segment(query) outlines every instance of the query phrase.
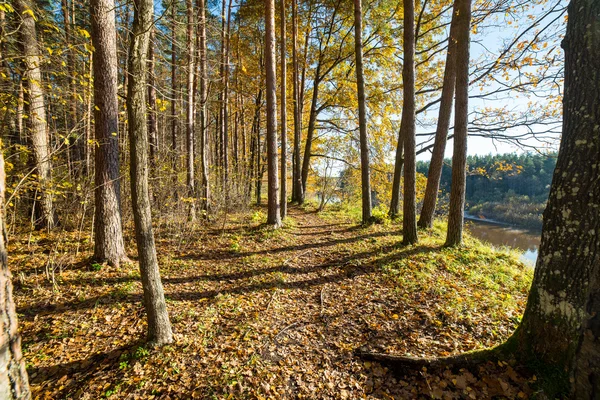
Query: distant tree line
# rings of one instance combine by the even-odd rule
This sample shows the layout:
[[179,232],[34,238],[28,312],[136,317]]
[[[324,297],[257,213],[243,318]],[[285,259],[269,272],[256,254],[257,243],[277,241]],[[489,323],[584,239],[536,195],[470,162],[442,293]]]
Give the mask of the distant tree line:
[[[468,212],[487,218],[491,218],[531,228],[541,228],[542,216],[548,197],[557,156],[555,152],[545,154],[533,153],[488,155],[467,157],[466,203]],[[440,183],[440,196],[442,205],[450,191],[452,170],[450,160],[444,160]],[[429,168],[429,162],[419,161],[417,165],[417,172],[427,175]],[[440,213],[444,210],[442,206]]]

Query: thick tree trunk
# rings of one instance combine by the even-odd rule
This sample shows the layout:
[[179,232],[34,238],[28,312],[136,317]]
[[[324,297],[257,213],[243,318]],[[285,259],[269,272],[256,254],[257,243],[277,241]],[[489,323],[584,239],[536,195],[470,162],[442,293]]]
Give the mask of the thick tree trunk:
[[456,33],[459,1],[454,3],[449,37],[440,107],[434,145],[428,173],[427,184],[425,194],[418,225],[423,228],[432,228],[441,177],[449,127],[456,81]]
[[38,43],[33,9],[27,0],[16,0],[14,4],[17,12],[22,18],[20,26],[20,39],[22,44],[24,65],[25,69],[24,74],[27,89],[25,99],[29,113],[28,124],[30,131],[30,140],[33,150],[34,161],[38,178],[38,190],[40,201],[35,203],[39,210],[39,219],[35,222],[38,229],[51,229],[55,227],[57,222],[54,210],[51,189],[51,176],[52,164],[44,96],[42,81],[40,51]]
[[187,24],[186,36],[187,46],[187,84],[186,88],[187,92],[186,107],[186,180],[187,192],[186,196],[193,200],[189,201],[188,215],[191,220],[195,218],[195,193],[194,148],[195,104],[194,91],[195,73],[194,24],[194,17],[193,0],[186,0]]
[[268,176],[268,209],[267,224],[277,228],[281,226],[281,221],[279,191],[277,140],[277,113],[275,57],[276,40],[275,39],[275,22],[274,18],[275,10],[274,0],[265,0],[265,18],[266,22],[265,43],[266,90],[267,106],[266,112],[267,136],[267,154]]
[[292,201],[299,203],[304,199],[302,177],[302,169],[300,161],[301,157],[300,151],[301,143],[301,125],[302,121],[300,101],[299,78],[298,47],[297,49],[298,29],[298,21],[297,0],[292,0],[292,16],[293,20],[292,41],[293,46],[292,50],[293,54],[293,89],[294,135],[293,166],[294,170],[293,177],[293,196]]
[[369,154],[369,149],[367,132],[366,105],[363,70],[362,19],[362,7],[361,0],[354,0],[355,32],[355,46],[356,68],[358,100],[359,122],[360,149],[361,157],[361,178],[362,200],[362,220],[363,224],[367,224],[371,222],[372,217],[371,208],[371,194],[370,177]]
[[563,125],[562,140],[544,219],[541,245],[532,286],[523,320],[514,337],[519,341],[519,355],[533,356],[537,360],[567,372],[571,388],[570,399],[596,399],[600,391],[600,237],[600,181],[599,177],[600,159],[600,21],[600,2],[593,0],[571,1],[568,9],[569,17],[563,47],[565,51],[565,88],[563,106]]
[[159,272],[152,226],[150,205],[148,189],[148,146],[145,93],[146,89],[146,61],[148,49],[150,31],[153,21],[153,0],[135,0],[135,10],[132,31],[132,40],[130,46],[128,68],[130,75],[127,96],[127,111],[128,115],[131,158],[130,174],[131,178],[132,205],[144,299],[148,320],[148,339],[151,344],[162,345],[174,341],[166,306],[163,288]]
[[95,182],[94,259],[101,262],[107,262],[111,265],[118,266],[122,260],[127,259],[122,232],[120,190],[117,79],[118,81],[115,12],[114,0],[91,0],[90,5],[92,25],[92,42],[95,49],[95,58],[93,66],[94,77],[95,129],[95,137],[98,147],[95,152]]
[[281,0],[280,21],[280,33],[281,41],[280,45],[281,61],[281,98],[280,102],[281,112],[281,166],[280,210],[281,218],[284,219],[287,214],[287,113],[286,90],[287,71],[286,64],[287,60],[286,53],[286,4],[285,0]]
[[208,168],[207,154],[208,150],[207,137],[207,109],[206,105],[208,90],[207,53],[206,34],[206,11],[205,0],[198,0],[199,26],[198,26],[200,61],[200,68],[199,72],[200,76],[200,145],[201,175],[201,209],[208,215],[209,195]]
[[469,76],[469,58],[471,7],[471,0],[457,0],[460,4],[457,8],[456,36],[457,40],[456,47],[456,96],[452,174],[446,245],[451,246],[460,245],[462,242],[464,222],[464,209],[466,186],[467,131],[468,125],[468,98]]
[[0,324],[2,328],[0,332],[0,398],[8,400],[23,400],[31,398],[27,373],[25,367],[25,361],[22,356],[21,349],[21,340],[18,331],[16,310],[12,294],[12,279],[7,263],[5,209],[4,201],[6,193],[4,159],[0,150]]
[[401,126],[402,134],[404,141],[404,185],[403,208],[403,244],[415,244],[418,240],[416,218],[416,140],[415,117],[415,38],[414,9],[414,0],[404,0],[404,27],[403,38],[404,42],[403,91],[403,99],[404,103],[403,108]]

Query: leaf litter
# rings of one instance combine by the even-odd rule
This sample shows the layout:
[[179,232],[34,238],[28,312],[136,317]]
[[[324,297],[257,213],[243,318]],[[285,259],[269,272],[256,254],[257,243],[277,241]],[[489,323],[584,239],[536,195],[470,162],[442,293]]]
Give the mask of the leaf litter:
[[[285,228],[278,231],[263,230],[247,213],[229,217],[225,230],[219,222],[198,227],[185,243],[162,234],[157,242],[161,272],[176,343],[159,349],[147,348],[144,343],[146,323],[136,262],[115,267],[90,265],[91,246],[79,240],[78,232],[64,232],[59,246],[49,234],[15,236],[9,248],[25,356],[34,398],[124,399],[235,398],[266,399],[432,398],[437,399],[527,398],[532,395],[536,378],[511,362],[487,363],[471,370],[417,371],[398,377],[382,365],[357,358],[353,353],[358,347],[385,353],[423,357],[444,356],[497,345],[511,335],[523,311],[532,273],[507,252],[493,250],[470,238],[463,249],[442,249],[443,235],[439,227],[421,234],[421,245],[403,247],[398,225],[388,224],[360,227],[341,214],[317,214],[293,207]],[[60,254],[61,269],[48,276],[49,252]],[[86,251],[74,256],[76,246]],[[130,250],[136,249],[129,236]]]

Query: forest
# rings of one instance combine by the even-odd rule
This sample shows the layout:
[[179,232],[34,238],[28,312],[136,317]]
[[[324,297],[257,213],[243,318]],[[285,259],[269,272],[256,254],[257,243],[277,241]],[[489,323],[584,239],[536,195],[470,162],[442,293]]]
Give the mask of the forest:
[[[467,175],[465,199],[466,203],[466,211],[473,216],[485,219],[491,219],[517,226],[541,231],[542,225],[542,214],[545,208],[549,193],[556,162],[557,153],[553,152],[542,154],[525,153],[519,154],[512,153],[482,156],[467,156]],[[437,212],[443,214],[444,208],[443,204],[447,204],[451,182],[451,160],[447,159],[443,163],[440,185],[440,205]],[[430,162],[418,161],[417,166],[417,172],[427,176]]]
[[[593,0],[352,0],[156,0],[0,0],[0,393],[0,399],[377,398],[595,398],[600,391],[600,235],[600,2]],[[524,265],[513,250],[495,248],[471,236],[463,221],[469,214],[542,230],[541,244],[535,268]]]

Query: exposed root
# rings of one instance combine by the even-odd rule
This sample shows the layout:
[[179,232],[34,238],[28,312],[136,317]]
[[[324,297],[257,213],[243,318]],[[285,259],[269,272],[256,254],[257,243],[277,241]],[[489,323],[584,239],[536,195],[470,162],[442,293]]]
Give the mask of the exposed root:
[[429,370],[436,369],[441,369],[450,367],[459,368],[463,368],[476,366],[488,361],[495,361],[502,357],[502,353],[496,348],[470,352],[452,356],[433,358],[421,358],[406,356],[401,356],[370,352],[364,350],[364,348],[360,348],[355,351],[355,355],[365,360],[378,362],[388,367],[393,371],[399,373],[405,373],[411,371],[418,371],[424,367]]

